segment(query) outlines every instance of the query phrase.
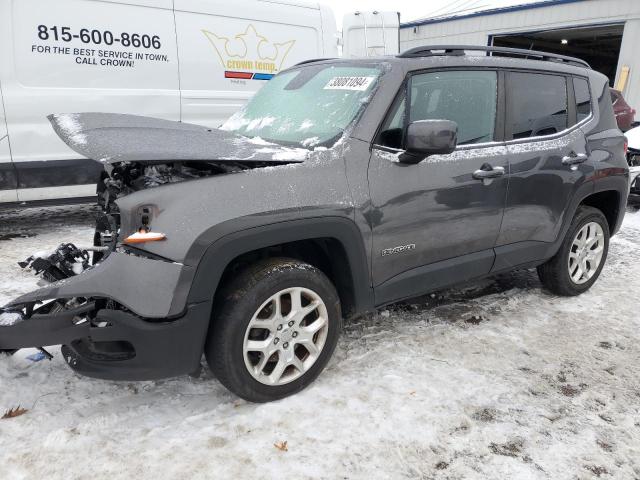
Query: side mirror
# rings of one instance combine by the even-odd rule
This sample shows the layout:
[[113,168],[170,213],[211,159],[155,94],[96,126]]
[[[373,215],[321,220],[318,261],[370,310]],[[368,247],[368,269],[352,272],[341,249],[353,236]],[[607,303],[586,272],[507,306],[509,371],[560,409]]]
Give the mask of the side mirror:
[[404,163],[418,163],[428,156],[438,154],[447,154],[451,153],[455,150],[457,143],[457,132],[458,128],[455,122],[448,120],[419,120],[409,124],[406,135],[406,147],[405,152],[400,156],[399,160]]

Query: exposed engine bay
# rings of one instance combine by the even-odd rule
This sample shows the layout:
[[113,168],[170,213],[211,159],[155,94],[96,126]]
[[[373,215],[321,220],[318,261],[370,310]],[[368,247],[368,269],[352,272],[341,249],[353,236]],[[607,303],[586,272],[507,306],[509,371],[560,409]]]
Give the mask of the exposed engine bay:
[[[248,169],[264,167],[269,163],[215,162],[191,162],[152,163],[125,162],[114,164],[106,164],[104,172],[97,187],[98,203],[102,211],[96,221],[96,229],[94,240],[94,247],[103,247],[107,249],[94,255],[94,263],[104,258],[115,248],[120,227],[120,215],[116,200],[137,191],[156,187],[167,184],[200,179],[206,177],[240,172]],[[143,229],[148,228],[148,217],[142,212],[138,228]]]
[[266,165],[260,164],[248,166],[239,162],[179,162],[151,164],[147,163],[127,162],[105,165],[105,171],[98,185],[98,202],[103,208],[107,208],[115,199],[133,192],[166,184],[198,179],[204,177],[237,172]]
[[[96,219],[96,227],[94,237],[94,245],[81,247],[68,243],[62,243],[53,251],[35,253],[23,261],[17,262],[21,267],[30,270],[47,282],[56,282],[79,274],[104,259],[116,248],[120,225],[120,216],[116,200],[121,197],[145,189],[152,188],[167,184],[199,179],[208,176],[234,173],[267,165],[253,163],[249,166],[240,162],[200,162],[181,162],[154,164],[145,164],[133,162],[125,162],[118,164],[107,164],[105,170],[97,187],[98,203],[102,210]],[[139,229],[148,229],[149,219],[142,214]]]

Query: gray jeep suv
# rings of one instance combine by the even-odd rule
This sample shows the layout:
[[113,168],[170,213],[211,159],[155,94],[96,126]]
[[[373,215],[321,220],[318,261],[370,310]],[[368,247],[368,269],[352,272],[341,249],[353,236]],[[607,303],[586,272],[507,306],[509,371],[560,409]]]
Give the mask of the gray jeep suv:
[[334,352],[344,318],[451,285],[518,268],[537,267],[543,285],[558,295],[577,295],[592,287],[604,266],[610,238],[621,226],[629,187],[623,136],[616,125],[606,78],[578,59],[539,52],[487,47],[443,46],[414,48],[396,57],[309,61],[282,72],[269,81],[242,110],[217,129],[141,117],[93,113],[50,116],[54,129],[72,148],[105,166],[97,191],[102,208],[91,256],[67,244],[55,255],[26,262],[57,282],[9,302],[0,317],[0,350],[11,351],[25,347],[62,344],[62,354],[71,368],[84,375],[112,379],[153,379],[198,371],[203,353],[217,378],[234,393],[256,403],[280,398],[301,390],[318,376]]

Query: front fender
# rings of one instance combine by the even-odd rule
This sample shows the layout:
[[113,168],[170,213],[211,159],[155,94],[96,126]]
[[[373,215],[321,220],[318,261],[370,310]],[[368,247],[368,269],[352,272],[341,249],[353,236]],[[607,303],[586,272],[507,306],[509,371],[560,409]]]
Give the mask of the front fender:
[[172,310],[178,310],[182,305],[210,301],[213,297],[225,269],[237,256],[259,249],[296,241],[323,238],[331,238],[340,242],[346,253],[352,278],[355,298],[354,313],[367,311],[373,307],[373,295],[371,285],[369,265],[361,233],[355,223],[350,219],[343,217],[315,217],[274,223],[241,230],[234,230],[235,222],[226,222],[218,227],[218,233],[222,230],[226,233],[209,245],[198,264],[192,279],[187,278],[190,272],[183,272],[179,288],[185,289],[175,295]]

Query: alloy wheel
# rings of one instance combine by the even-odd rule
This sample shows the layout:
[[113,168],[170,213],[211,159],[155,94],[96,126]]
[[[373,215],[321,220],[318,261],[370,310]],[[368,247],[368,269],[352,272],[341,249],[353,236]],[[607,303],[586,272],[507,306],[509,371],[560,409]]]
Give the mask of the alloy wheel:
[[323,350],[327,337],[329,322],[326,305],[318,294],[309,289],[296,287],[282,290],[273,295],[260,306],[251,319],[245,333],[243,351],[245,365],[252,377],[261,383],[272,386],[284,385],[304,375],[314,364]]
[[596,222],[589,222],[580,229],[575,236],[570,248],[568,263],[569,276],[575,284],[583,284],[590,280],[596,273],[602,260],[605,246],[605,236],[601,225]]

